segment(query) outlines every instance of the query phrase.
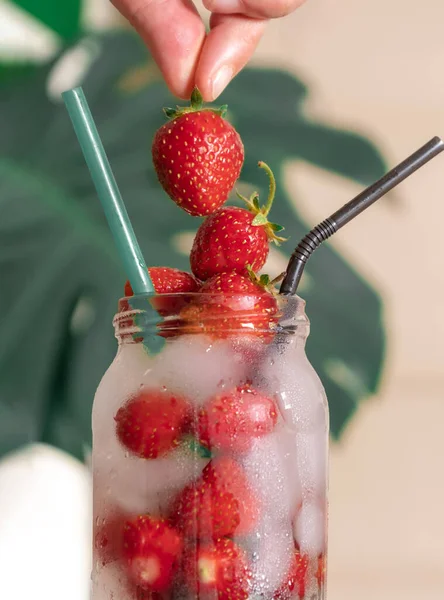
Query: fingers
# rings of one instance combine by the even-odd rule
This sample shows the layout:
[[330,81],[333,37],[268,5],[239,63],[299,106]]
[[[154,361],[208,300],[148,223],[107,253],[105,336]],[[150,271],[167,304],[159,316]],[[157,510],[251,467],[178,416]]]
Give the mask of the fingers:
[[135,28],[147,45],[160,69],[171,92],[181,98],[189,98],[194,85],[195,71],[200,53],[205,40],[205,27],[191,0],[112,0],[114,5]]
[[207,37],[200,56],[195,76],[195,81],[205,101],[214,101],[232,79],[245,65],[252,55],[266,27],[267,20],[253,19],[239,15],[228,15],[212,14],[210,22],[211,30]]
[[242,14],[253,18],[264,19],[269,19],[282,17],[291,13],[302,4],[305,0],[203,0],[204,6],[213,13],[228,14]]

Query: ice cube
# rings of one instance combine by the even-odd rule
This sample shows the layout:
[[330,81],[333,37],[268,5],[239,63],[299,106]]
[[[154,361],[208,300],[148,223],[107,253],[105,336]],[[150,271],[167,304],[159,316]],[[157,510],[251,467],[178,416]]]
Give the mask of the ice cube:
[[319,426],[315,431],[308,433],[297,433],[295,437],[297,449],[298,463],[298,470],[302,487],[302,494],[304,498],[312,497],[317,495],[322,497],[326,493],[328,482],[328,431],[326,427]]
[[164,457],[153,459],[145,459],[129,455],[120,445],[115,436],[111,435],[106,448],[95,453],[94,460],[94,484],[95,496],[115,505],[127,512],[135,514],[141,514],[148,513],[156,515],[165,515],[172,500],[178,491],[199,477],[203,469],[210,459],[201,458],[183,444]]
[[113,369],[106,374],[100,386],[93,410],[93,432],[94,452],[93,456],[94,484],[94,502],[99,511],[102,503],[120,506],[122,510],[137,514],[148,512],[158,514],[164,511],[173,494],[199,476],[207,461],[191,451],[187,446],[185,440],[177,449],[158,459],[148,460],[136,457],[128,453],[118,440],[115,433],[115,416],[118,410],[130,396],[140,390],[143,385],[157,385],[154,381],[155,374],[152,369],[153,359],[147,355],[141,344],[132,344],[121,349],[114,363]]
[[245,544],[250,556],[252,573],[252,597],[273,598],[273,594],[279,587],[288,573],[295,548],[292,529],[290,522],[276,521],[273,515],[265,511],[253,535],[249,537]]
[[282,416],[287,425],[298,431],[309,431],[321,424],[325,424],[328,418],[327,403],[324,389],[316,373],[307,358],[303,349],[289,345],[285,353],[268,356],[263,362],[260,369],[256,372],[255,382],[262,389],[270,395],[276,398]]
[[262,438],[255,440],[251,448],[242,458],[242,464],[251,483],[260,499],[263,510],[273,515],[276,520],[290,520],[295,514],[301,502],[302,496],[300,480],[297,468],[296,440],[294,432],[286,430],[279,426],[274,432]]
[[160,385],[166,387],[173,392],[182,394],[197,404],[200,405],[219,391],[236,386],[242,382],[246,372],[245,362],[239,353],[234,352],[230,342],[225,340],[218,340],[214,341],[203,335],[187,335],[168,341],[163,351],[156,357],[151,368],[145,375],[145,381],[151,384],[155,381]]
[[299,512],[294,525],[294,534],[302,553],[306,553],[310,556],[315,558],[324,551],[326,543],[326,517],[325,512],[319,504],[314,501],[309,502],[304,502]]
[[105,374],[98,388],[94,402],[92,416],[92,421],[94,440],[95,445],[102,446],[114,430],[114,417],[118,410],[128,398],[140,389],[146,372],[149,371],[153,359],[149,357],[141,344],[130,344],[120,348],[119,352],[111,366]]

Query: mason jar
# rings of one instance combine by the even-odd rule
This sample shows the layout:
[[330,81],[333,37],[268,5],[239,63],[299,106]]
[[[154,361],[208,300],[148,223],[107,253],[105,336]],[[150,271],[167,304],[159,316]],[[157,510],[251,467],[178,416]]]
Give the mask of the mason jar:
[[101,381],[95,397],[92,417],[93,439],[93,472],[94,540],[92,580],[92,600],[130,600],[196,598],[231,600],[258,598],[265,600],[324,600],[327,543],[328,409],[324,389],[304,351],[309,328],[304,301],[298,297],[277,297],[273,318],[268,321],[251,316],[251,297],[235,296],[230,304],[230,315],[217,318],[210,312],[193,312],[197,303],[219,306],[220,300],[200,294],[177,294],[157,296],[136,296],[120,300],[114,324],[118,347],[116,357]]

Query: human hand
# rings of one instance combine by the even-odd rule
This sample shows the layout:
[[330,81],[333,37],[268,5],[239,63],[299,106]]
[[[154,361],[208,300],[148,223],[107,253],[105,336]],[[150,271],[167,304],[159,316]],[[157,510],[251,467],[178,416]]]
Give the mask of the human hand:
[[115,6],[134,27],[146,43],[160,69],[171,92],[181,98],[189,98],[193,87],[197,85],[205,101],[213,101],[223,90],[229,82],[245,65],[252,55],[264,31],[269,19],[286,16],[302,4],[305,0],[203,0],[204,5],[211,13],[209,34],[205,30],[205,26],[191,0],[112,0]]

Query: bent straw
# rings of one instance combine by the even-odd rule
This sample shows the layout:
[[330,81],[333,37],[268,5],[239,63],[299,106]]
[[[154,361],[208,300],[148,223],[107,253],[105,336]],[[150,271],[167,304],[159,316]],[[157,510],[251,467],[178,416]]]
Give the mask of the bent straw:
[[322,242],[329,238],[341,228],[421,167],[444,150],[444,142],[437,135],[377,181],[371,185],[342,207],[310,231],[300,242],[292,254],[279,292],[283,295],[295,295],[306,264],[312,254]]
[[68,112],[101,203],[120,256],[132,288],[135,294],[153,294],[154,290],[140,247],[138,243],[126,209],[87,102],[81,86],[62,93],[63,99]]

